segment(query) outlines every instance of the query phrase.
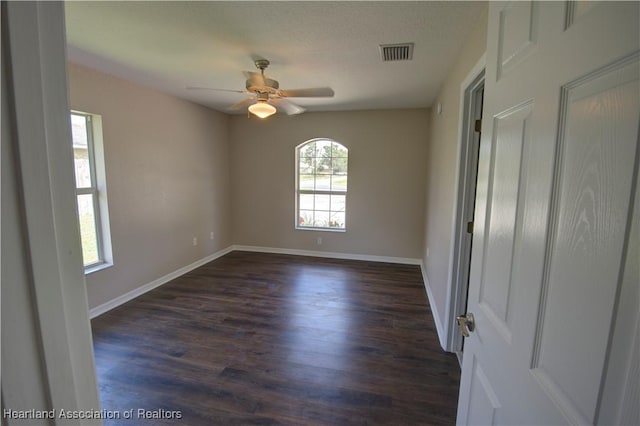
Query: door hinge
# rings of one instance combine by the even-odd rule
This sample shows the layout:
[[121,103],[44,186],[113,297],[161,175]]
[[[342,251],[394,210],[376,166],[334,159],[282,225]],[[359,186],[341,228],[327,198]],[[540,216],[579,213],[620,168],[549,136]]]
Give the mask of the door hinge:
[[476,132],[480,133],[482,128],[482,120],[480,119],[476,119],[475,122],[474,128],[475,132]]
[[473,234],[474,226],[474,222],[470,221],[471,222],[467,222],[467,233],[472,234]]

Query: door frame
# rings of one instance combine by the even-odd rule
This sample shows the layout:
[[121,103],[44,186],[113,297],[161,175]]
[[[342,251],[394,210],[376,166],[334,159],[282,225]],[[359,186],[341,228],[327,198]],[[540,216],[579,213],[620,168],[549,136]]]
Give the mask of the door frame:
[[451,232],[451,245],[445,319],[445,350],[457,353],[460,363],[462,362],[462,346],[463,340],[456,323],[456,317],[465,311],[467,299],[469,267],[471,258],[471,234],[467,233],[467,223],[473,215],[475,200],[475,192],[478,156],[478,151],[473,149],[475,133],[475,117],[479,115],[481,107],[478,101],[479,91],[484,88],[486,57],[483,53],[461,84],[460,96],[459,133],[457,152],[456,181],[455,186],[457,191],[454,208],[454,219]]
[[[10,282],[13,289],[21,288],[3,295],[2,303],[32,307],[23,314],[35,325],[23,324],[10,330],[2,328],[2,364],[12,366],[9,373],[2,376],[1,400],[3,409],[18,409],[31,406],[37,410],[100,411],[100,406],[95,367],[74,187],[74,170],[69,113],[65,35],[64,4],[60,2],[2,2],[2,71],[8,90],[3,94],[2,107],[8,106],[8,113],[3,112],[3,127],[1,156],[14,155],[6,161],[13,164],[15,180],[10,188],[16,193],[20,204],[14,208],[16,221],[22,225],[9,242],[20,242],[25,248],[17,258],[20,262],[6,267],[2,257],[2,278]],[[65,425],[102,425],[102,420],[71,417],[64,421]],[[23,349],[39,348],[31,357],[25,359]]]

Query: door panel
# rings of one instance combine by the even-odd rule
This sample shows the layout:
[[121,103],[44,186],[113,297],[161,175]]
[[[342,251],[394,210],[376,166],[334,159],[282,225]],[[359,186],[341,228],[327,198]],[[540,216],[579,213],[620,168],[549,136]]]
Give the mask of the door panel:
[[477,420],[482,424],[491,425],[495,424],[495,420],[496,412],[500,405],[496,395],[492,388],[489,380],[475,359],[472,367],[471,391],[471,395],[468,412],[470,417]]
[[488,30],[483,133],[480,148],[477,194],[469,286],[468,311],[475,315],[475,331],[465,341],[457,424],[611,424],[634,416],[637,409],[629,395],[638,395],[638,352],[633,346],[640,324],[638,264],[638,211],[637,186],[640,107],[639,63],[640,39],[640,7],[638,2],[607,2],[584,5],[571,2],[490,2]]
[[506,341],[511,341],[511,331],[508,319],[509,313],[509,297],[511,292],[513,251],[516,234],[516,215],[518,208],[522,149],[530,135],[528,124],[534,106],[530,102],[498,114],[494,119],[494,136],[491,148],[490,168],[487,221],[484,226],[488,233],[485,243],[485,262],[481,284],[479,304]]
[[581,19],[583,15],[587,14],[593,7],[599,3],[598,1],[586,0],[576,0],[574,1],[569,1],[567,5],[567,22],[566,27],[568,28],[572,25],[577,21]]
[[640,298],[640,261],[640,195],[640,185],[636,174],[634,206],[634,214],[631,224],[631,230],[628,235],[625,264],[617,311],[617,315],[614,335],[610,345],[611,349],[609,356],[605,385],[603,391],[603,399],[598,416],[598,424],[613,424],[636,425],[640,424],[640,411],[637,404],[640,399],[640,312],[638,312],[638,302]]
[[539,344],[534,348],[540,353],[533,365],[535,375],[545,375],[544,385],[556,387],[553,392],[571,396],[563,400],[564,408],[579,413],[583,423],[593,423],[603,372],[620,273],[624,257],[623,250],[629,214],[640,112],[637,100],[640,89],[638,82],[639,70],[637,56],[632,63],[614,67],[594,78],[581,79],[580,83],[568,85],[564,92],[561,112],[565,118],[559,142],[561,155],[558,162],[556,206],[551,225],[553,236],[548,253],[549,267],[543,287],[544,300],[541,307]]
[[537,19],[537,4],[532,1],[522,1],[511,4],[504,8],[500,12],[500,23],[498,43],[498,79],[504,76],[527,56],[534,48],[536,41],[536,35],[538,30]]

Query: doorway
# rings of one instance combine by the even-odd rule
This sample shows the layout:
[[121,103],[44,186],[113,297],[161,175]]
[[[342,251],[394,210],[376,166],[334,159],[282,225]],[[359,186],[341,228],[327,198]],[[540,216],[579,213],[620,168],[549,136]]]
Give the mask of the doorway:
[[482,111],[484,91],[484,62],[483,57],[462,84],[461,129],[461,139],[458,159],[457,195],[453,236],[449,307],[448,305],[447,350],[456,353],[461,363],[463,348],[463,339],[456,324],[456,317],[466,312],[468,289],[469,271],[471,260],[472,239],[479,151],[482,127]]

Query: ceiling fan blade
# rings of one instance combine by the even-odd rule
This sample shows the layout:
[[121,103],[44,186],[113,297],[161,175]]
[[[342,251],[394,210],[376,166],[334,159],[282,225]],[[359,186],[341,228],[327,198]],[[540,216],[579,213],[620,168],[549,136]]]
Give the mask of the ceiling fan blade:
[[287,97],[333,97],[335,93],[332,88],[326,87],[320,88],[295,89],[289,90],[280,90],[279,92],[280,96]]
[[229,107],[228,110],[238,110],[243,108],[255,102],[255,98],[250,97],[243,100]]
[[249,80],[251,86],[265,86],[266,84],[264,76],[262,73],[249,71],[245,71],[243,72],[247,80]]
[[270,101],[273,105],[280,109],[288,115],[292,115],[299,114],[305,112],[305,109],[297,105],[292,102],[282,98],[272,98]]
[[241,90],[222,89],[206,87],[186,86],[185,88],[188,90],[201,90],[220,91],[224,92],[241,93],[249,93],[249,92]]

